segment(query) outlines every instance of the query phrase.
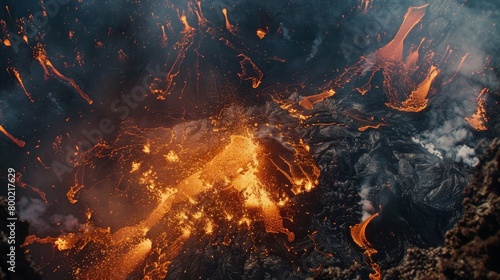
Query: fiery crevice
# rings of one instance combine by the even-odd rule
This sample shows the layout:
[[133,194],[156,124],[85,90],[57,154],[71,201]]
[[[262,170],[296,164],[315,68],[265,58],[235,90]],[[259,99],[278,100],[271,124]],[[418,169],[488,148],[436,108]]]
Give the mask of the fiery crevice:
[[39,45],[35,54],[35,58],[38,60],[44,71],[45,77],[53,76],[57,78],[61,82],[70,86],[84,99],[91,105],[94,101],[85,93],[81,89],[74,80],[65,76],[58,71],[47,57],[44,49]]
[[370,273],[369,277],[373,280],[378,280],[382,278],[380,267],[377,263],[373,262],[371,256],[377,252],[366,238],[366,229],[369,223],[375,218],[379,215],[379,213],[375,213],[364,221],[351,227],[351,236],[353,240],[360,248],[364,250],[363,254],[367,259],[368,264],[371,266],[375,273]]

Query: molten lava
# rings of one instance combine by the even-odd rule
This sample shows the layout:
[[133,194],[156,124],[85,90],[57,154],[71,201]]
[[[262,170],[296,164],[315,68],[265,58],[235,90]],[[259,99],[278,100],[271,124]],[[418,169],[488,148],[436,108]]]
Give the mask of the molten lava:
[[262,40],[267,34],[266,30],[262,29],[258,28],[260,29],[257,29],[256,34],[259,38],[260,39]]
[[84,99],[91,105],[94,101],[86,94],[84,93],[74,80],[65,76],[58,71],[47,57],[44,49],[39,45],[36,53],[35,57],[39,62],[43,69],[45,74],[45,77],[54,76],[60,81],[65,84],[69,85]]
[[368,264],[371,266],[374,272],[369,275],[371,280],[377,280],[381,279],[381,274],[380,267],[377,263],[373,262],[371,256],[377,252],[366,238],[366,229],[369,223],[380,214],[375,213],[364,221],[351,227],[351,236],[353,240],[358,246],[364,250],[364,255],[367,259]]
[[263,73],[262,72],[258,67],[252,60],[251,58],[243,54],[237,55],[243,59],[239,61],[242,72],[243,73],[238,73],[239,78],[242,80],[251,80],[252,82],[252,86],[253,88],[257,88],[260,84],[263,77]]
[[227,30],[233,34],[235,33],[236,29],[230,22],[228,18],[227,8],[223,8],[222,11],[223,14],[225,19],[225,25]]
[[[302,142],[290,146],[293,151],[289,157],[284,155],[271,158],[259,141],[249,134],[221,135],[221,139],[227,137],[219,151],[204,163],[186,164],[188,160],[198,156],[199,149],[196,145],[206,145],[186,140],[186,131],[178,131],[185,125],[167,129],[153,129],[150,133],[156,137],[144,137],[145,131],[132,126],[131,131],[122,133],[113,144],[98,144],[92,151],[96,155],[86,154],[81,167],[82,173],[89,172],[96,163],[92,159],[98,160],[103,157],[118,158],[118,170],[124,170],[129,183],[138,186],[127,190],[131,192],[148,192],[152,195],[148,200],[156,205],[138,222],[112,231],[94,226],[90,222],[77,233],[70,233],[55,237],[38,238],[33,236],[26,241],[25,246],[35,242],[52,244],[59,250],[69,250],[69,255],[75,255],[93,241],[96,252],[92,253],[96,260],[74,269],[73,276],[78,279],[85,279],[91,276],[106,277],[117,267],[124,268],[115,279],[123,279],[135,271],[143,271],[143,279],[162,279],[167,275],[169,265],[182,251],[188,238],[219,235],[223,225],[250,230],[255,222],[263,222],[265,232],[272,234],[284,234],[291,243],[295,238],[294,233],[285,228],[280,211],[294,195],[310,191],[318,184],[319,170],[308,151],[308,146]],[[232,199],[241,201],[232,208],[204,208],[202,195],[223,195],[213,200],[226,200],[222,196],[238,194]],[[78,202],[75,196],[84,189],[85,182],[78,179],[82,177],[77,171],[75,184],[66,195],[72,204]],[[172,174],[188,174],[183,178],[177,179],[158,176],[177,166],[186,166]],[[162,234],[152,233],[153,228],[162,227]],[[138,138],[145,142],[137,145]],[[162,226],[166,219],[169,225]]]
[[[370,91],[372,81],[376,73],[381,70],[383,74],[384,81],[383,82],[385,92],[388,99],[386,103],[387,106],[396,110],[410,112],[417,112],[421,111],[427,107],[428,95],[432,83],[439,73],[439,71],[436,66],[431,66],[427,72],[426,77],[417,84],[414,80],[418,79],[418,72],[422,70],[417,67],[419,47],[409,53],[407,58],[403,61],[403,53],[404,41],[409,33],[421,20],[425,14],[426,5],[416,7],[409,7],[402,23],[397,33],[393,39],[383,47],[373,53],[361,58],[359,62],[347,68],[340,76],[336,78],[323,88],[321,93],[311,96],[301,104],[304,108],[311,109],[313,104],[320,102],[329,97],[333,96],[335,92],[335,88],[341,88],[356,78],[361,78],[368,74],[368,81],[363,85],[356,89],[363,95]],[[424,59],[429,60],[433,57],[433,53],[429,52]]]
[[0,132],[1,132],[17,145],[22,148],[25,146],[25,142],[21,140],[19,140],[13,136],[7,131],[5,129],[1,124],[0,127]]
[[35,102],[34,101],[29,93],[26,89],[23,82],[21,77],[18,71],[14,68],[10,68],[10,69],[16,78],[19,83],[19,84],[31,102]]
[[486,103],[486,96],[485,96],[488,90],[487,88],[484,88],[480,93],[476,99],[477,103],[476,112],[470,117],[471,118],[467,117],[465,119],[475,130],[479,131],[483,131],[488,129],[486,125],[488,121],[487,114],[485,107]]

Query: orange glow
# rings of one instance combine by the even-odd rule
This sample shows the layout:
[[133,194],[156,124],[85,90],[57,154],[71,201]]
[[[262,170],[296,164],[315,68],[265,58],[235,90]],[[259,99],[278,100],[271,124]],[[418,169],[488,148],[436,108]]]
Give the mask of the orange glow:
[[369,125],[363,126],[358,128],[359,131],[363,131],[362,132],[367,130],[368,129],[373,128],[371,129],[376,129],[380,128],[383,124],[378,124],[374,125]]
[[[445,83],[446,84],[450,83],[455,77],[459,71],[464,62],[467,58],[469,54],[470,53],[467,53],[463,56],[462,56],[461,60],[457,68],[454,73]],[[450,55],[452,51],[453,50],[450,50]]]
[[193,29],[189,24],[187,20],[187,17],[184,15],[181,16],[181,21],[184,25],[184,30],[185,32],[189,31]]
[[[88,95],[84,93],[74,80],[65,76],[58,71],[47,57],[45,52],[41,46],[42,45],[38,45],[35,57],[39,62],[43,69],[46,77],[53,75],[58,79],[64,83],[70,85],[74,90],[78,92],[80,96],[84,99],[90,104],[94,103],[93,102]],[[50,73],[49,71],[50,68]]]
[[167,35],[165,29],[166,28],[162,25],[161,27],[162,31],[162,47],[167,47]]
[[252,86],[253,88],[257,88],[260,84],[263,77],[263,73],[262,72],[258,67],[251,59],[251,58],[243,54],[239,54],[238,57],[244,58],[243,59],[239,61],[242,72],[243,73],[238,73],[239,78],[242,80],[251,80],[252,82]]
[[9,46],[7,47],[11,46],[10,40],[9,39],[5,39],[3,42],[5,46]]
[[230,23],[228,18],[227,9],[225,8],[223,8],[222,11],[223,14],[225,19],[225,24],[226,28],[229,32],[234,33],[236,30],[234,26]]
[[[372,81],[376,73],[381,70],[383,74],[383,86],[388,100],[385,104],[392,109],[409,112],[418,112],[426,108],[428,100],[427,97],[432,83],[439,73],[439,71],[436,66],[430,66],[426,78],[422,81],[414,81],[420,79],[417,70],[424,72],[417,64],[419,59],[419,49],[425,39],[422,39],[418,47],[410,51],[407,58],[403,61],[403,51],[404,41],[409,33],[421,20],[425,14],[426,5],[416,7],[409,7],[402,23],[397,33],[393,39],[383,47],[373,53],[363,57],[355,64],[349,67],[338,77],[322,88],[323,92],[329,90],[333,90],[334,87],[342,87],[346,84],[350,83],[355,78],[367,76],[367,81],[361,86],[355,89],[363,95],[370,91]],[[430,61],[433,56],[433,52],[428,52],[424,59]]]
[[9,7],[7,6],[5,6],[6,9],[8,13],[10,18],[12,19],[12,17],[10,13]]
[[17,145],[22,148],[25,146],[25,142],[21,140],[19,140],[13,136],[8,132],[5,129],[1,124],[0,127],[0,132],[1,132]]
[[18,71],[14,68],[10,68],[10,69],[16,78],[24,92],[31,102],[35,102],[34,101],[31,96],[26,89],[23,82],[21,77]]
[[262,40],[267,34],[267,32],[263,29],[257,29],[256,34],[259,38],[260,39]]
[[[107,275],[112,268],[126,266],[122,275],[124,277],[146,260],[144,271],[146,279],[163,279],[167,273],[169,264],[183,250],[186,240],[194,235],[211,235],[220,234],[220,225],[212,217],[220,213],[220,218],[236,227],[251,228],[255,221],[263,221],[265,230],[268,234],[285,234],[288,241],[293,241],[295,237],[294,233],[285,228],[280,211],[294,195],[310,191],[318,184],[319,170],[309,152],[310,148],[302,141],[292,147],[296,153],[272,160],[263,146],[249,133],[225,134],[228,138],[217,152],[202,164],[198,164],[196,168],[184,170],[178,172],[190,172],[178,180],[172,180],[172,185],[166,187],[164,182],[171,182],[166,178],[160,178],[156,174],[161,172],[162,168],[174,168],[185,163],[186,155],[191,149],[187,146],[180,150],[175,150],[170,146],[162,151],[157,147],[166,147],[165,142],[176,142],[173,137],[182,136],[184,132],[174,133],[175,129],[171,129],[171,134],[163,133],[161,140],[149,138],[135,148],[141,157],[148,157],[149,162],[136,157],[126,165],[127,174],[137,179],[139,185],[153,186],[150,191],[154,207],[137,223],[119,228],[113,232],[93,227],[79,237],[77,244],[83,244],[82,238],[99,243],[98,249],[106,252],[103,257],[97,252],[99,260],[92,266],[82,271],[83,279],[91,274],[96,275]],[[221,196],[230,193],[238,193],[237,199],[242,199],[237,207],[206,209],[200,208],[198,202],[200,196],[208,193],[216,193]],[[72,238],[66,234],[57,238],[47,239],[35,239],[36,242],[51,243],[59,250],[81,250],[85,245],[76,247]],[[171,217],[172,223],[170,227],[164,229],[164,234],[157,238],[149,240],[148,234],[153,227],[157,227],[165,216]],[[71,203],[77,202],[76,195],[84,188],[83,183],[75,181],[67,195]],[[154,170],[149,166],[150,162],[159,162]],[[276,193],[286,186],[289,192]],[[105,232],[98,236],[92,233],[95,231]],[[172,205],[185,205],[181,209]],[[229,243],[230,239],[225,238],[223,242]]]
[[428,100],[427,97],[431,85],[433,81],[437,76],[439,74],[439,70],[435,66],[431,66],[429,73],[425,79],[418,86],[416,90],[412,91],[409,97],[406,101],[402,102],[403,107],[397,108],[401,111],[412,112],[417,112],[421,111],[427,107]]
[[372,261],[371,256],[377,252],[372,246],[366,237],[365,232],[366,234],[366,229],[369,223],[375,218],[379,215],[379,213],[375,213],[367,219],[361,223],[355,225],[351,227],[351,236],[356,244],[361,248],[365,250],[363,254],[367,259],[368,263],[372,268],[375,271],[369,275],[370,279],[377,280],[381,279],[381,275],[380,266]]
[[311,110],[314,108],[313,105],[322,101],[327,98],[332,96],[336,93],[334,90],[330,89],[321,93],[305,97],[304,99],[299,102],[299,105],[309,110]]
[[471,117],[470,118],[466,117],[465,119],[475,130],[480,131],[484,131],[488,129],[486,125],[487,124],[488,120],[485,107],[486,103],[485,93],[486,94],[488,90],[489,89],[485,88],[480,92],[476,100],[477,101],[477,105],[475,114]]
[[425,8],[429,5],[427,4],[417,7],[409,7],[407,13],[405,14],[403,22],[394,38],[386,45],[374,53],[378,60],[389,61],[403,61],[402,53],[403,55],[403,43],[408,34],[423,17],[425,14]]

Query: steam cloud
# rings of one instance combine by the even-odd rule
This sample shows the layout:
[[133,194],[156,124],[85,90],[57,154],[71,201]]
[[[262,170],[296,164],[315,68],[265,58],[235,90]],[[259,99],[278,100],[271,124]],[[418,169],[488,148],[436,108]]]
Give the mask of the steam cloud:
[[29,222],[32,229],[39,233],[48,233],[56,231],[74,232],[81,226],[77,218],[72,215],[50,214],[48,210],[48,207],[42,200],[34,198],[23,197],[18,201],[19,217],[21,221]]
[[[492,20],[498,12],[493,12],[480,6],[486,4],[465,6],[457,1],[444,1],[447,6],[445,16],[434,21],[446,23],[449,34],[445,41],[436,48],[441,51],[449,45],[454,47],[454,53],[456,54],[455,63],[446,63],[443,71],[444,77],[450,77],[456,74],[453,82],[449,85],[443,85],[439,92],[434,100],[434,107],[428,112],[429,120],[426,130],[412,137],[413,141],[422,145],[428,152],[437,156],[442,159],[447,159],[473,166],[479,161],[475,156],[474,146],[479,142],[472,133],[473,129],[463,118],[470,117],[474,113],[476,106],[475,98],[484,87],[494,89],[498,87],[498,82],[494,73],[486,71],[485,65],[492,62],[491,55],[498,48],[494,44],[500,40],[499,35],[492,30]],[[431,13],[436,9],[440,8],[437,3],[434,7],[431,3],[429,9]],[[458,68],[460,55],[465,57],[463,64]],[[453,12],[453,16],[446,15]]]

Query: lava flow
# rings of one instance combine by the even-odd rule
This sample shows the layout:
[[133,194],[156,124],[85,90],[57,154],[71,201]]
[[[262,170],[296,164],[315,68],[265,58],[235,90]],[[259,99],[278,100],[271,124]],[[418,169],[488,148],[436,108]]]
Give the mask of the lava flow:
[[467,117],[465,119],[475,130],[479,131],[483,131],[488,129],[486,125],[487,121],[488,123],[488,118],[487,118],[485,106],[486,102],[486,98],[485,96],[488,90],[487,88],[484,88],[480,93],[477,98],[477,103],[476,112],[470,117],[471,118]]
[[371,256],[377,252],[366,238],[366,229],[369,223],[380,214],[375,213],[361,223],[355,225],[351,227],[351,236],[353,240],[358,246],[364,250],[364,255],[367,259],[368,264],[371,266],[375,273],[370,273],[369,277],[373,280],[377,280],[381,279],[381,274],[380,267],[377,263],[373,262]]
[[60,81],[65,84],[69,85],[84,99],[91,105],[94,101],[86,94],[80,88],[73,79],[67,77],[62,74],[56,69],[48,58],[47,58],[45,50],[40,46],[38,46],[36,51],[35,58],[38,60],[44,71],[45,77],[54,76]]
[[23,147],[25,146],[25,142],[21,140],[19,140],[13,136],[7,131],[6,131],[4,127],[0,125],[0,132],[1,132],[17,145],[22,148]]
[[26,89],[23,82],[21,77],[18,71],[14,68],[10,68],[10,69],[16,78],[26,95],[32,103],[33,102],[34,102],[30,94]]
[[[88,223],[79,234],[68,233],[57,237],[30,237],[25,246],[34,242],[51,243],[59,250],[66,250],[75,255],[91,241],[98,246],[94,254],[96,260],[79,266],[71,273],[78,279],[87,279],[92,275],[107,276],[117,266],[125,268],[113,279],[121,279],[140,270],[144,279],[163,279],[167,273],[169,264],[181,253],[188,239],[208,237],[228,228],[250,229],[255,222],[262,222],[265,232],[272,234],[285,234],[289,243],[295,239],[295,234],[284,226],[281,208],[286,206],[294,195],[311,191],[318,183],[319,170],[303,142],[292,144],[284,154],[272,157],[261,141],[248,133],[225,134],[221,132],[220,138],[225,144],[210,158],[202,155],[213,153],[204,150],[217,144],[189,140],[185,130],[197,124],[190,123],[167,129],[163,128],[144,130],[135,127],[123,132],[112,145],[100,144],[84,157],[81,173],[75,173],[75,185],[67,194],[72,204],[78,202],[77,198],[89,183],[81,180],[94,180],[89,172],[94,172],[96,164],[103,158],[117,163],[117,169],[122,175],[118,183],[126,181],[138,188],[128,188],[118,193],[117,197],[130,195],[136,197],[142,192],[150,193],[147,199],[149,205],[155,204],[139,222],[110,231]],[[209,200],[218,201],[226,196],[240,202],[233,206],[221,208],[217,206],[210,208],[205,205],[208,196]],[[159,227],[163,228],[160,236],[154,229]],[[201,158],[208,161],[201,164]],[[140,268],[141,262],[146,266]],[[145,141],[140,144],[136,141]]]
[[[427,4],[419,7],[410,7],[405,15],[403,22],[394,38],[386,45],[373,53],[361,58],[359,62],[347,68],[343,73],[328,84],[321,93],[307,97],[301,104],[305,109],[312,109],[312,105],[332,96],[336,93],[334,88],[340,88],[349,83],[354,79],[363,77],[368,73],[369,77],[367,82],[362,86],[356,89],[363,95],[370,91],[373,78],[378,71],[382,70],[384,80],[383,84],[388,100],[385,104],[389,107],[400,111],[413,112],[417,112],[421,111],[427,107],[428,95],[432,83],[439,73],[437,67],[431,65],[424,79],[418,84],[415,83],[413,76],[417,75],[419,67],[415,66],[418,60],[418,48],[409,54],[407,58],[403,61],[403,51],[404,41],[408,34],[425,15]],[[428,60],[432,59],[433,53],[429,52],[424,59]]]

